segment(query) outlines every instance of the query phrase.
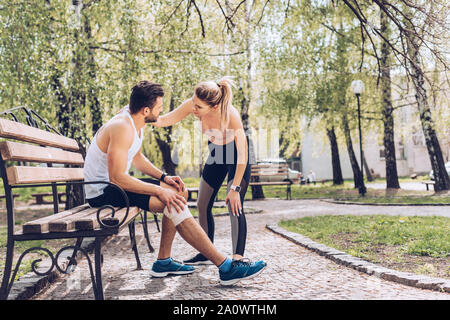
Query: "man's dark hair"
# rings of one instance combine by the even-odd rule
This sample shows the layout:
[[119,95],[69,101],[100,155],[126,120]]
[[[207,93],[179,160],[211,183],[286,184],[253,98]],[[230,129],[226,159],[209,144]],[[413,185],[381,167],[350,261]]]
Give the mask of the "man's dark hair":
[[147,107],[153,108],[157,98],[164,96],[164,91],[161,85],[148,81],[144,80],[141,81],[133,87],[130,97],[129,108],[131,114],[134,114],[140,111],[142,108]]

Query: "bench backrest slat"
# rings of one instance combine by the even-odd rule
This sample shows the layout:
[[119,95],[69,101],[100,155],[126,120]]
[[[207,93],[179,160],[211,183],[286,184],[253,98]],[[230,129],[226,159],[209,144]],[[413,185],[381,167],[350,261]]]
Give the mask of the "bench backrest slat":
[[280,180],[281,181],[283,181],[288,178],[289,174],[289,167],[287,163],[275,163],[271,164],[264,164],[252,165],[251,168],[251,173],[252,181],[254,178],[261,177],[274,177]]
[[82,154],[58,149],[42,147],[10,141],[2,141],[0,144],[0,150],[3,160],[8,161],[24,161],[46,163],[54,163],[78,165],[84,165]]
[[36,128],[17,122],[5,119],[0,119],[0,137],[12,139],[34,143],[42,145],[50,146],[75,151],[79,150],[78,143],[73,139],[69,138],[53,133],[40,129]]
[[84,179],[83,170],[82,168],[64,168],[40,167],[18,166],[11,166],[6,169],[9,184],[13,185],[20,184],[45,183],[52,182],[56,182],[75,181]]
[[274,167],[270,168],[252,168],[251,171],[254,172],[287,172],[290,170],[287,168],[279,168]]

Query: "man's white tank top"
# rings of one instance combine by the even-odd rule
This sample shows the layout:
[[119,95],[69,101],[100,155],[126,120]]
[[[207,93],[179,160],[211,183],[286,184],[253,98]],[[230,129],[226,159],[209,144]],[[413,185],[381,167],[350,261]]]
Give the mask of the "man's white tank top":
[[[84,165],[84,177],[85,181],[105,181],[110,182],[107,163],[107,154],[101,151],[97,143],[97,133],[96,133],[90,146],[88,149]],[[143,142],[144,132],[143,127],[139,136],[132,118],[127,109],[120,114],[116,115],[110,121],[121,115],[126,114],[128,117],[134,129],[134,140],[128,152],[127,165],[125,173],[128,173],[133,159],[139,151]],[[106,184],[89,184],[84,186],[85,188],[86,199],[91,199],[103,194],[103,190],[109,185]]]

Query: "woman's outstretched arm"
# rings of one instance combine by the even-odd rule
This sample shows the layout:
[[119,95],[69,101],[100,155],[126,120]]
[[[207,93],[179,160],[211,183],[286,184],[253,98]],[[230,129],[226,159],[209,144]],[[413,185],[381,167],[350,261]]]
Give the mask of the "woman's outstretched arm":
[[192,98],[188,98],[190,99],[185,100],[181,105],[172,111],[164,115],[160,116],[156,122],[150,123],[156,127],[166,127],[171,126],[179,122],[185,118],[190,114],[192,113],[193,107],[193,103]]

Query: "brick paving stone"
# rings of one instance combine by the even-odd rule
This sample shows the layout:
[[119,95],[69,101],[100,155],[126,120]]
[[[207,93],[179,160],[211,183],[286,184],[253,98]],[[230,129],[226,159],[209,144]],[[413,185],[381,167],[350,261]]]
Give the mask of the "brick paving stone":
[[[437,215],[450,216],[438,207],[409,207],[407,211],[401,207],[385,207],[353,206],[351,211],[347,206],[315,200],[266,200],[262,201],[247,201],[246,206],[257,209],[263,209],[264,213],[247,215],[248,235],[246,250],[246,257],[252,260],[263,259],[268,263],[266,270],[257,278],[242,281],[231,287],[220,286],[217,268],[213,265],[205,266],[198,266],[195,273],[183,276],[171,276],[164,278],[152,278],[148,272],[157,256],[160,235],[153,224],[149,224],[150,238],[157,252],[149,254],[142,232],[142,227],[137,225],[137,238],[143,270],[136,270],[136,264],[126,230],[103,247],[104,261],[102,270],[106,299],[135,300],[170,300],[174,299],[189,300],[219,299],[224,300],[238,300],[243,299],[260,300],[273,299],[277,300],[324,299],[342,300],[353,299],[381,299],[417,299],[450,300],[450,294],[407,286],[381,279],[383,268],[373,269],[374,275],[369,275],[341,265],[269,231],[264,226],[276,224],[281,219],[290,219],[323,214],[371,214],[375,213],[396,215]],[[94,299],[93,295],[86,260],[82,260],[74,274],[60,278],[47,289],[32,299],[64,299],[77,300]],[[231,256],[230,222],[228,217],[215,217],[215,245],[226,255]],[[180,261],[190,257],[197,252],[178,235],[176,235],[171,256]],[[369,263],[365,268],[374,268]]]

